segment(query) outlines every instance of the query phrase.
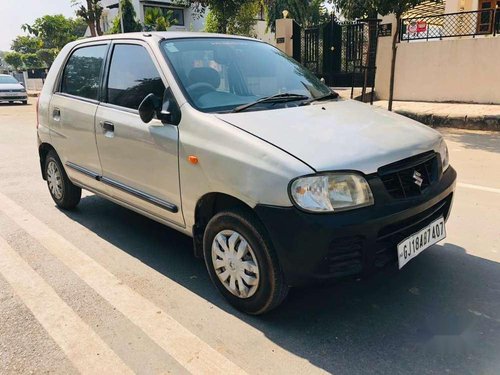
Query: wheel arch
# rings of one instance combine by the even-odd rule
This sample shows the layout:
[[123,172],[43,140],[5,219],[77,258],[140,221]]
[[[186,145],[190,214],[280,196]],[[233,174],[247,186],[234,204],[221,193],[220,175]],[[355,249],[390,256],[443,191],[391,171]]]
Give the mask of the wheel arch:
[[239,199],[227,194],[218,192],[212,192],[204,195],[198,200],[195,209],[195,223],[192,230],[194,243],[194,252],[196,257],[203,257],[203,236],[207,225],[211,218],[220,212],[232,209],[241,209],[257,217],[252,207],[251,207],[246,203]]
[[38,150],[39,154],[40,165],[42,176],[43,179],[46,180],[46,175],[44,165],[45,167],[45,161],[48,154],[52,150],[57,153],[54,147],[48,143],[41,143],[39,146]]

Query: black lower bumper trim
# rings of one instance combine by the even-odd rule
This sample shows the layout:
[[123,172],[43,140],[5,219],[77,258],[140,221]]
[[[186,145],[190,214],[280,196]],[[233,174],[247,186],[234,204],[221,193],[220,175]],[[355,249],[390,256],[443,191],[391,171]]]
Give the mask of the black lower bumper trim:
[[[256,212],[266,227],[276,250],[288,283],[293,286],[305,284],[315,280],[321,280],[370,273],[379,268],[397,261],[397,244],[407,237],[440,217],[448,218],[451,210],[456,178],[456,172],[450,167],[436,184],[426,190],[425,194],[409,199],[389,199],[385,192],[374,191],[375,197],[375,206],[331,214],[313,214],[304,212],[292,207],[287,208],[261,205],[256,206]],[[377,193],[382,196],[378,200]]]
[[13,97],[0,97],[0,102],[18,101],[21,101],[28,100],[28,97],[24,96],[17,96]]

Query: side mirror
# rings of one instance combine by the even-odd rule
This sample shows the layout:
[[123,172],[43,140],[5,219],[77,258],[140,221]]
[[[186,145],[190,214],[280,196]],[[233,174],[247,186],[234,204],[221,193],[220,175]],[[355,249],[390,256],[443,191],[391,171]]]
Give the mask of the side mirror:
[[148,94],[140,104],[138,109],[141,120],[145,123],[151,122],[155,116],[161,121],[168,124],[177,125],[180,123],[181,115],[180,109],[172,93],[170,88],[167,88],[164,93],[163,102],[154,94]]

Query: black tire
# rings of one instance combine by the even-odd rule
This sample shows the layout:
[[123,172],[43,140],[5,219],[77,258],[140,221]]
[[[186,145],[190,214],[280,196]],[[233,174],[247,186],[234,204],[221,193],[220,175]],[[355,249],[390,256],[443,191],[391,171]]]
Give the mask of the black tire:
[[[277,307],[286,298],[289,288],[286,283],[275,252],[264,227],[254,215],[244,210],[234,210],[218,213],[209,221],[204,234],[204,258],[211,280],[229,303],[239,310],[252,315],[259,315],[267,312]],[[223,230],[230,230],[238,232],[247,242],[251,248],[256,258],[256,262],[259,269],[259,279],[258,286],[254,294],[248,298],[239,297],[230,292],[218,278],[212,259],[212,244],[216,236]]]
[[29,103],[27,102],[29,101],[26,100],[22,101],[23,106],[24,105],[27,105]]
[[[47,184],[52,198],[60,209],[70,210],[75,208],[81,200],[81,188],[74,185],[69,179],[55,150],[51,150],[46,156],[44,169],[47,180]],[[54,194],[50,187],[49,174],[49,165],[53,162],[60,173],[60,178],[61,182],[59,185],[61,193],[60,196]]]

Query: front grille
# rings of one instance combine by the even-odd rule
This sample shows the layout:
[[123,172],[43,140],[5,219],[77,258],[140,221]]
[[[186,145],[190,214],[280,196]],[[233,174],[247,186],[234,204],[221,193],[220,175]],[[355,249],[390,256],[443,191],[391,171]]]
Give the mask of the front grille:
[[414,233],[418,231],[435,220],[441,217],[447,218],[451,207],[452,197],[452,193],[448,197],[426,210],[417,215],[393,224],[387,226],[380,229],[377,238],[376,244],[375,267],[382,267],[390,262],[397,261],[397,244]]
[[364,237],[360,236],[352,236],[334,240],[330,245],[326,263],[328,268],[328,274],[335,277],[341,277],[360,273],[362,270],[362,252],[364,240]]
[[[434,183],[439,180],[439,166],[437,154],[434,152],[429,152],[385,166],[379,169],[378,173],[388,193],[395,199],[403,199],[417,196],[421,194]],[[422,183],[419,186],[418,182]]]
[[23,92],[26,90],[22,89],[0,89],[0,92],[7,92],[16,93]]

